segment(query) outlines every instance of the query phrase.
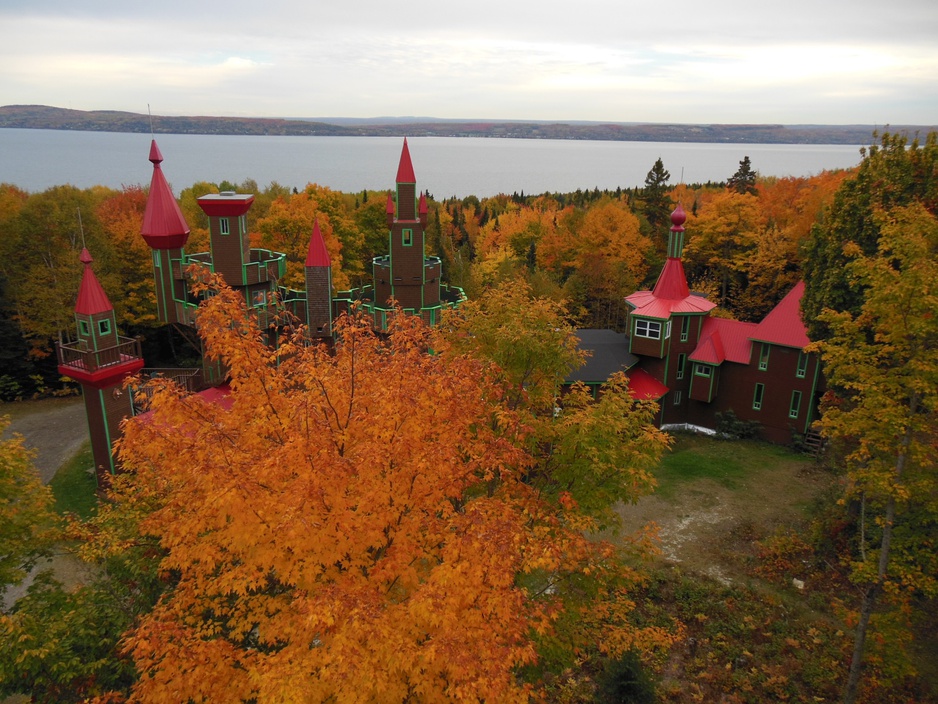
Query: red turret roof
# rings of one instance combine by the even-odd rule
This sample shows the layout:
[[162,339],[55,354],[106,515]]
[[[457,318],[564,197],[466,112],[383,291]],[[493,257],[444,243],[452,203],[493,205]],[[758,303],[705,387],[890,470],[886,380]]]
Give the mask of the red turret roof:
[[428,212],[428,206],[425,194],[422,191],[419,198],[418,211],[419,215],[426,215]]
[[393,215],[395,212],[395,207],[393,197],[391,192],[389,190],[388,194],[386,206],[386,213],[389,215]]
[[91,267],[93,260],[88,250],[84,248],[81,253],[80,260],[84,265],[84,270],[75,307],[75,313],[82,315],[93,315],[112,311],[113,307]]
[[766,342],[783,346],[801,349],[808,345],[810,341],[806,333],[806,328],[800,313],[800,302],[804,292],[805,285],[803,281],[799,281],[791,291],[776,305],[756,328],[751,335],[751,339],[762,342]]
[[305,267],[331,267],[331,262],[330,257],[323,238],[317,219],[314,224],[309,244],[308,253],[305,263]]
[[416,179],[410,155],[406,137],[405,136],[396,181],[398,183],[416,184]]
[[190,230],[165,178],[160,165],[163,159],[155,140],[152,139],[149,159],[153,164],[153,173],[141,230],[141,234],[149,246],[154,249],[181,249],[186,243]]
[[[713,309],[716,305],[702,296],[693,294],[689,290],[681,258],[677,256],[670,256],[667,260],[652,291],[637,291],[624,299],[634,308],[633,313],[639,316],[667,319],[673,314],[703,314]],[[672,227],[672,237],[684,231],[683,225],[687,216],[679,203],[671,215]]]

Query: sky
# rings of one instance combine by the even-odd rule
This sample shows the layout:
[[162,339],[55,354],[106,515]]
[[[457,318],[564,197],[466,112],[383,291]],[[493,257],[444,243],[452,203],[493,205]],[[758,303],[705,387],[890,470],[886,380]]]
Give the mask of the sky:
[[204,2],[175,0],[0,0],[0,105],[37,104],[85,110],[108,109],[152,114],[269,117],[343,117],[416,116],[444,118],[616,122],[938,125],[938,3],[934,0],[775,0],[671,0],[480,0],[456,3],[449,0],[289,0]]

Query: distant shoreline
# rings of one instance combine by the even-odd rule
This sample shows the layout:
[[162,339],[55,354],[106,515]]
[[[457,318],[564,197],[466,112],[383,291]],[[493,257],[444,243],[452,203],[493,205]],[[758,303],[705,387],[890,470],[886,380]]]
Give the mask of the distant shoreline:
[[152,116],[122,111],[85,111],[34,105],[9,105],[0,107],[0,128],[67,130],[161,134],[306,136],[453,137],[659,142],[679,143],[865,145],[874,143],[874,133],[886,131],[923,136],[938,126],[810,125],[782,125],[778,124],[744,125],[570,122],[486,120],[448,120],[429,118],[376,118],[372,120],[344,118],[286,119],[281,118],[193,117]]

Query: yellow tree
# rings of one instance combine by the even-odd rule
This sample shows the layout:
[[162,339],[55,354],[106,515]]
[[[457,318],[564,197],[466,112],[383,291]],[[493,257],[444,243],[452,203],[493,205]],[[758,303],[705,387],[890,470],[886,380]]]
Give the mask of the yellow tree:
[[413,316],[398,316],[387,339],[378,338],[361,319],[341,320],[334,351],[289,340],[275,352],[261,343],[240,298],[222,286],[198,316],[208,355],[222,358],[232,374],[229,403],[223,408],[165,385],[155,387],[150,415],[127,422],[119,456],[136,473],[115,494],[116,508],[130,513],[146,505],[138,530],[159,540],[165,554],[159,567],[175,578],[157,606],[125,639],[141,674],[131,699],[145,702],[261,701],[397,702],[402,701],[525,701],[531,690],[517,678],[517,668],[535,660],[534,637],[548,631],[560,603],[551,584],[573,570],[600,572],[611,565],[609,549],[586,539],[580,529],[588,525],[551,507],[522,478],[530,463],[516,416],[499,401],[501,392],[485,365],[464,354],[430,355],[431,333]]
[[849,557],[852,579],[862,594],[854,648],[845,694],[846,704],[857,700],[868,630],[880,600],[906,605],[914,594],[938,595],[938,565],[935,558],[934,527],[938,521],[938,479],[935,469],[938,458],[938,260],[938,220],[919,203],[876,215],[880,236],[878,253],[866,257],[858,245],[845,246],[845,255],[854,258],[847,268],[847,276],[866,291],[859,313],[827,311],[820,318],[830,326],[831,338],[818,345],[824,357],[826,377],[838,396],[828,400],[822,421],[823,432],[843,447],[848,481],[845,499],[860,503],[858,553]]

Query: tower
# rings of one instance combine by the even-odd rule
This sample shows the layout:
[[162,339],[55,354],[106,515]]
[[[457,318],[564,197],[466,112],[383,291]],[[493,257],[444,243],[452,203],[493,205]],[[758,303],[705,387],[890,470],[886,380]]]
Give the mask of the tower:
[[331,260],[317,220],[314,224],[305,265],[306,303],[306,313],[307,335],[313,339],[322,339],[332,337],[332,291]]
[[181,273],[181,267],[184,256],[183,249],[188,239],[190,230],[170,189],[161,168],[163,159],[155,140],[151,140],[149,160],[153,165],[153,173],[141,230],[141,235],[153,251],[153,267],[158,319],[165,324],[182,322],[175,302],[186,298],[185,281]]
[[93,260],[87,249],[83,249],[80,258],[84,268],[75,308],[77,340],[57,345],[59,373],[74,379],[81,385],[87,417],[98,486],[103,487],[117,468],[111,444],[120,435],[120,422],[132,412],[130,395],[121,388],[125,379],[139,371],[144,366],[139,341],[118,336],[113,307],[91,267]]

